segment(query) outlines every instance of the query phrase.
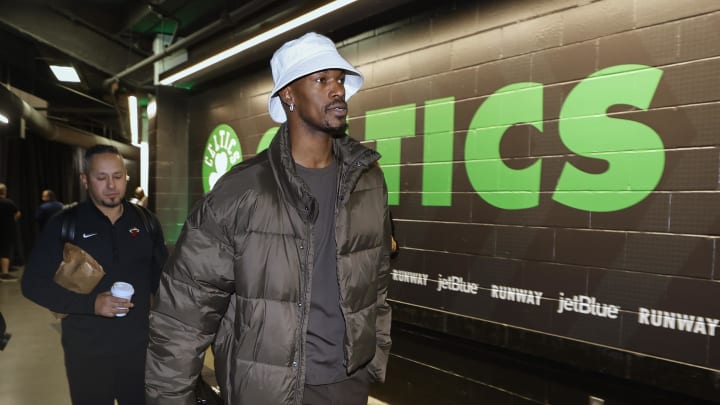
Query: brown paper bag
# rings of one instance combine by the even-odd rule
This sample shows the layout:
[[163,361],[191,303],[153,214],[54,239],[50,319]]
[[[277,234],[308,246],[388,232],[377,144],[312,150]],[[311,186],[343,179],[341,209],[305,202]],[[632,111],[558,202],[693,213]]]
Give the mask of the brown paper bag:
[[[65,243],[63,251],[63,260],[60,264],[54,276],[54,281],[62,287],[74,292],[82,294],[88,294],[93,290],[105,273],[101,265],[89,254],[81,248],[70,243]],[[67,314],[62,314],[54,313],[58,319],[65,317]]]

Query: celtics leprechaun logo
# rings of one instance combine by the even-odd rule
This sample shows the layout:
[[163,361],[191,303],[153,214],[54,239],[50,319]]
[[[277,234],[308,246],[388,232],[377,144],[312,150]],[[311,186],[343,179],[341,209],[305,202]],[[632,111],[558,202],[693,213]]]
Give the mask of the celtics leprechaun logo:
[[206,146],[203,157],[203,167],[202,171],[204,192],[209,192],[213,187],[219,178],[233,166],[242,160],[242,156],[240,144],[237,136],[235,132],[229,125],[222,124],[214,128],[209,137]]

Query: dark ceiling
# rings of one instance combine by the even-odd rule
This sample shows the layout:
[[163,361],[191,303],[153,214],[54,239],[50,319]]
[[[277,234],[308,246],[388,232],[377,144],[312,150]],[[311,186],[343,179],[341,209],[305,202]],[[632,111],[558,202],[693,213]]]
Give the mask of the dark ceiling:
[[[168,42],[165,55],[178,50],[187,54],[188,62],[174,69],[180,69],[274,26],[325,4],[330,1],[212,0],[0,0],[0,82],[46,101],[48,106],[32,105],[54,123],[58,123],[122,142],[128,142],[126,95],[135,93],[145,100],[155,89],[153,64],[159,57],[154,58],[153,43],[162,33]],[[231,73],[254,63],[266,63],[273,50],[281,43],[310,29],[321,32],[338,41],[360,32],[395,14],[394,8],[401,7],[407,0],[361,0],[343,10],[270,41],[247,54],[232,59],[192,79],[184,87],[197,91],[214,83]],[[49,71],[49,63],[71,64],[78,70],[82,80],[81,84],[60,84]]]

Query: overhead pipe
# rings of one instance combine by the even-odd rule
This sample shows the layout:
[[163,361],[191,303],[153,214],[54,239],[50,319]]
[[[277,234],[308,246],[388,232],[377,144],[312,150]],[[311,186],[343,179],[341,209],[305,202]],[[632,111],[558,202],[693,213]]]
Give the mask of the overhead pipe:
[[149,57],[135,64],[116,74],[112,77],[104,81],[104,86],[109,87],[115,82],[126,76],[170,55],[175,52],[191,45],[218,31],[231,22],[254,11],[263,4],[266,0],[255,0],[233,11],[222,18],[215,21],[164,49],[162,52]]
[[127,159],[137,161],[140,159],[140,151],[138,147],[126,144],[120,142],[69,126],[54,123],[47,119],[45,116],[3,85],[0,85],[0,106],[7,111],[8,119],[13,120],[24,119],[27,126],[40,136],[51,141],[82,147],[86,149],[97,144],[102,144],[111,145],[117,148],[120,153]]

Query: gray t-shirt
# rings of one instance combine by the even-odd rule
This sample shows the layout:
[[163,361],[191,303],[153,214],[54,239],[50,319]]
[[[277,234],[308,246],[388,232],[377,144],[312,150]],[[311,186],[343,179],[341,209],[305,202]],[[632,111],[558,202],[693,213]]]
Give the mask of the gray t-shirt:
[[339,287],[337,275],[335,228],[335,208],[337,193],[337,163],[333,160],[329,166],[321,169],[308,169],[296,164],[298,175],[303,179],[318,202],[319,213],[313,229],[314,257],[314,266],[312,274],[311,297],[311,304],[306,343],[306,384],[317,385],[337,382],[347,378],[344,366],[344,347],[345,325],[339,302]]

